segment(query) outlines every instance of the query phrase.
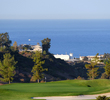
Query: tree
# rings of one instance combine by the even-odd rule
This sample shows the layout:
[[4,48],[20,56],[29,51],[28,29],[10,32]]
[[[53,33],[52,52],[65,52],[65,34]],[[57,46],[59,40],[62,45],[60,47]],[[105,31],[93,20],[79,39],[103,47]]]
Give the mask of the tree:
[[109,77],[110,80],[110,57],[106,63],[105,67],[104,67],[106,75]]
[[83,60],[84,61],[88,61],[88,57],[86,55]]
[[27,51],[28,49],[31,50],[32,50],[31,46],[29,45],[25,45],[24,44],[23,49]]
[[11,41],[10,39],[9,41],[9,36],[7,32],[5,33],[0,33],[0,47],[4,47],[5,45],[6,48],[10,47]]
[[13,77],[16,73],[15,70],[15,66],[17,62],[17,61],[14,60],[14,56],[10,56],[12,55],[9,53],[7,53],[3,55],[3,59],[4,57],[3,61],[0,61],[0,75],[2,76],[1,80],[5,82],[9,82],[9,85],[12,80],[13,82]]
[[14,50],[17,50],[17,43],[16,40],[13,44]]
[[87,70],[88,68],[88,73],[86,74],[90,77],[89,78],[93,79],[97,77],[98,75],[98,71],[99,67],[95,66],[98,65],[99,59],[97,56],[100,54],[97,53],[93,60],[92,59],[90,64],[86,64],[85,66]]
[[51,39],[47,38],[45,39],[44,39],[40,42],[42,42],[42,48],[44,52],[45,50],[47,54],[50,47],[50,43]]
[[45,70],[42,66],[45,62],[45,60],[42,60],[42,54],[38,51],[37,50],[34,56],[34,60],[33,61],[35,62],[31,72],[33,73],[33,76],[32,77],[35,82],[37,80],[39,84],[39,80],[43,78],[44,77],[43,72],[43,71],[47,71],[49,69],[45,68]]
[[102,58],[109,59],[110,58],[110,54],[108,53],[104,53],[104,57]]

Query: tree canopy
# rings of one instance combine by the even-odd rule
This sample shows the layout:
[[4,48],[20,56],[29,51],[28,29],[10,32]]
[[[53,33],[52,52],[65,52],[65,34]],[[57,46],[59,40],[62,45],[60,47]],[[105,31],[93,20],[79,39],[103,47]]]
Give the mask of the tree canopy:
[[106,75],[109,77],[110,80],[110,57],[106,63],[105,67],[104,67]]
[[109,59],[110,58],[110,54],[108,53],[104,53],[104,57],[105,59]]
[[42,60],[42,56],[43,57],[41,53],[38,51],[37,50],[34,56],[34,60],[33,61],[35,62],[31,72],[33,73],[32,80],[34,81],[38,80],[38,82],[39,84],[39,80],[43,78],[44,77],[43,72],[44,71],[46,70],[47,72],[47,68],[44,69],[42,66],[45,62],[45,60]]
[[93,79],[97,77],[98,75],[98,69],[99,69],[96,65],[98,64],[99,60],[100,59],[96,56],[100,55],[97,53],[95,57],[94,56],[93,61],[92,59],[90,64],[86,64],[85,66],[87,70],[88,68],[88,72],[87,74],[91,80],[92,79]]
[[9,36],[7,32],[5,33],[0,33],[0,47],[6,46],[4,47],[7,47],[5,48],[10,47],[11,41],[10,39],[9,41]]
[[10,83],[13,79],[13,77],[15,74],[15,66],[17,62],[17,61],[14,60],[14,56],[10,56],[12,55],[9,53],[7,53],[3,55],[3,61],[0,61],[0,75],[2,76],[1,80],[5,82],[9,82],[10,85]]
[[88,57],[86,55],[83,60],[84,61],[88,61]]
[[13,44],[14,50],[17,50],[17,43],[16,40]]
[[44,53],[45,50],[47,54],[50,47],[50,43],[51,39],[47,38],[45,39],[44,39],[40,42],[42,42],[42,47]]

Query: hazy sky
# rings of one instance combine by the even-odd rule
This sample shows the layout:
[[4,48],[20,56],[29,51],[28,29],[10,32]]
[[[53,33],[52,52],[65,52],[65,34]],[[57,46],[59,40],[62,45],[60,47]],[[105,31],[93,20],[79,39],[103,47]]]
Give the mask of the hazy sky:
[[0,19],[110,19],[110,0],[0,0]]

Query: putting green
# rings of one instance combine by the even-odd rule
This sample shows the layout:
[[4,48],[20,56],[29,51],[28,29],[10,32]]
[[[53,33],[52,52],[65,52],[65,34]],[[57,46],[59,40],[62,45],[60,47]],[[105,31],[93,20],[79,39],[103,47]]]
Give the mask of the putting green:
[[104,79],[98,79],[96,80],[67,80],[63,81],[49,82],[45,83],[47,84],[43,83],[14,83],[5,85],[1,85],[0,88],[0,100],[31,100],[31,97],[35,97],[50,96],[68,96],[81,95],[92,94],[96,94],[110,92],[110,80]]

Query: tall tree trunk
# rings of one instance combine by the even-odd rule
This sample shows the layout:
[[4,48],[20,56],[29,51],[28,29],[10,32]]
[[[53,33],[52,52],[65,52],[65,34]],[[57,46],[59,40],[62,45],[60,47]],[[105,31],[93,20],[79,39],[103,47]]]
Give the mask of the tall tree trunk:
[[38,82],[39,84],[39,80],[38,78]]
[[94,73],[92,68],[92,81],[94,78]]
[[10,81],[9,79],[9,83],[10,85]]

